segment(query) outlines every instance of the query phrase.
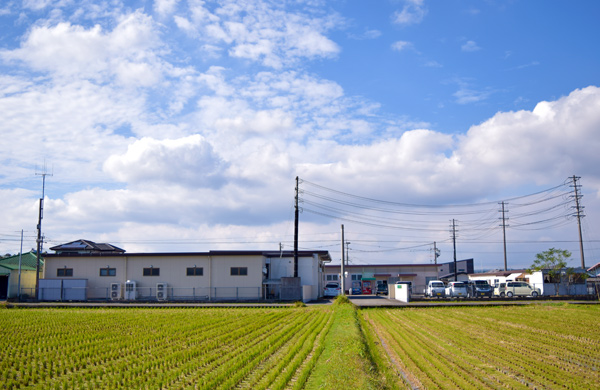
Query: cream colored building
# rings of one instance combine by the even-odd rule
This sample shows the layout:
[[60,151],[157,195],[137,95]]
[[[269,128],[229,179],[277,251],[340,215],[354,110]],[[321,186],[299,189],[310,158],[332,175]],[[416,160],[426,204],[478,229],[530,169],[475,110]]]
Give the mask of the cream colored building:
[[[62,288],[50,280],[67,281],[80,280],[85,281],[85,299],[95,300],[102,299],[117,300],[134,297],[125,290],[128,280],[135,290],[135,300],[243,300],[286,299],[289,295],[288,278],[293,277],[293,251],[218,251],[183,253],[127,253],[122,249],[106,244],[99,244],[86,240],[79,240],[51,248],[57,253],[45,255],[44,280],[49,289]],[[298,274],[301,282],[297,287],[304,301],[316,299],[322,295],[322,275],[324,263],[331,261],[328,251],[299,251],[298,256]]]

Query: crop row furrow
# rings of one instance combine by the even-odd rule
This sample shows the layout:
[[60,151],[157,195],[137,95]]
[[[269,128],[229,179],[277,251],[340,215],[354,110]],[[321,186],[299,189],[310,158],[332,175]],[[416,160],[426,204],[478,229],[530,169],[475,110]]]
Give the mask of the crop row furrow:
[[319,321],[310,327],[305,329],[297,334],[295,338],[292,338],[275,353],[270,356],[259,364],[249,377],[248,377],[237,387],[242,388],[249,388],[256,389],[267,388],[274,380],[282,369],[285,368],[293,356],[297,354],[298,346],[301,346],[309,335],[314,332],[316,328],[322,323],[322,321],[327,319],[326,313],[322,313],[314,319]]
[[[186,381],[189,376],[196,376],[203,373],[206,374],[228,361],[232,358],[244,352],[246,348],[260,342],[267,337],[265,332],[275,332],[284,326],[282,321],[263,323],[258,321],[252,326],[260,326],[251,331],[249,328],[247,334],[234,340],[229,340],[229,342],[221,345],[219,349],[216,349],[208,353],[203,349],[192,349],[187,359],[182,360],[180,357],[176,356],[170,358],[166,356],[163,360],[171,361],[167,369],[160,370],[157,379],[170,387],[175,387],[177,382]],[[154,367],[145,371],[152,372],[156,371]],[[271,323],[272,327],[267,326]]]
[[420,321],[414,321],[410,317],[402,316],[393,316],[402,323],[403,327],[422,343],[432,358],[439,356],[440,363],[451,366],[456,376],[460,376],[465,381],[471,384],[469,387],[483,388],[487,387],[492,388],[496,388],[497,384],[490,381],[489,378],[490,370],[475,359],[469,354],[463,354],[454,345],[450,345],[446,339],[437,337],[434,329],[429,329]]
[[[481,334],[483,345],[490,345],[495,339],[504,341],[498,345],[493,344],[491,354],[498,351],[497,359],[494,359],[493,363],[499,366],[504,365],[512,365],[514,371],[523,374],[528,372],[528,377],[523,378],[526,383],[541,383],[545,386],[549,386],[564,385],[560,370],[555,370],[554,367],[547,366],[539,367],[532,363],[529,356],[537,356],[532,353],[523,353],[527,348],[523,346],[522,339],[522,334],[515,338],[509,333],[505,327],[501,327],[496,330],[489,327]],[[464,319],[459,319],[451,328],[456,332],[448,332],[444,334],[444,337],[450,338],[469,325]],[[468,342],[466,338],[462,337],[455,337],[453,342],[468,351],[472,344]],[[449,327],[453,320],[445,321],[445,326]],[[474,354],[478,349],[473,349]],[[486,340],[488,333],[490,338]],[[433,320],[431,317],[426,320]]]
[[418,368],[413,374],[419,377],[419,381],[424,381],[425,388],[463,388],[470,387],[467,382],[463,381],[461,377],[456,377],[449,367],[439,362],[437,357],[428,352],[421,343],[417,341],[412,337],[413,335],[407,332],[403,325],[396,322],[392,322],[389,316],[379,316],[378,320],[382,322],[382,325],[386,328],[394,343],[389,343],[398,349],[400,360],[409,359]]
[[291,378],[286,387],[289,390],[297,390],[302,389],[316,364],[317,360],[320,356],[324,349],[324,341],[332,326],[334,321],[334,316],[329,312],[327,317],[327,321],[317,337],[311,351],[307,354],[302,363],[296,370],[296,374]]
[[283,364],[271,372],[271,378],[268,378],[272,381],[270,384],[257,388],[262,389],[275,389],[280,390],[285,388],[290,382],[309,354],[314,350],[317,339],[321,340],[320,335],[327,323],[328,318],[324,316],[318,321],[313,324],[308,332],[304,334],[284,361],[287,364]]
[[249,367],[255,366],[259,361],[272,353],[298,332],[302,327],[306,326],[309,322],[312,316],[303,315],[295,322],[289,325],[282,331],[275,334],[271,334],[264,338],[261,342],[247,348],[244,354],[239,354],[235,357],[229,360],[226,365],[222,365],[216,368],[211,373],[210,377],[204,376],[200,379],[199,388],[204,389],[213,389],[220,388],[221,384],[233,375],[236,379],[234,386],[239,380],[238,376],[242,376],[240,373],[246,374]]

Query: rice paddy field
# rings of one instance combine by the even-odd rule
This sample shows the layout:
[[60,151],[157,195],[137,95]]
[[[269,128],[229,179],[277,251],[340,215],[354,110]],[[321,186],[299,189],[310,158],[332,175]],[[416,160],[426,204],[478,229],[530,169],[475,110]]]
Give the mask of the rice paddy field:
[[392,371],[399,374],[398,388],[442,389],[600,389],[600,311],[598,305],[578,305],[560,304],[489,307],[454,307],[391,310],[379,309],[361,311],[367,331],[376,335],[377,348]]
[[9,389],[394,389],[406,388],[433,389],[532,389],[600,389],[600,307],[596,305],[531,305],[515,307],[467,307],[368,309],[358,310],[349,303],[323,306],[263,308],[0,308],[0,389]]

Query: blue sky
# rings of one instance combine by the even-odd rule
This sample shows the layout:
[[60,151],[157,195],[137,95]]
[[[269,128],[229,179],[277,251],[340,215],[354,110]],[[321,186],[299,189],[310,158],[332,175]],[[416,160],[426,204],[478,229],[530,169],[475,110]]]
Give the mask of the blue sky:
[[[44,163],[53,176],[47,178],[44,227],[47,247],[81,238],[118,245],[129,251],[203,251],[213,249],[265,249],[292,248],[294,177],[302,178],[301,248],[328,249],[339,260],[340,223],[345,223],[353,263],[431,263],[433,240],[443,252],[440,261],[452,261],[449,221],[456,219],[460,228],[456,256],[475,259],[477,269],[501,268],[503,257],[498,201],[509,201],[509,267],[527,267],[538,252],[556,246],[572,251],[575,266],[580,256],[568,177],[580,175],[586,214],[583,225],[587,265],[598,261],[600,105],[598,36],[600,5],[597,1],[458,1],[396,0],[364,1],[211,1],[189,0],[122,1],[26,0],[0,4],[0,130],[3,152],[0,158],[0,214],[5,218],[0,233],[0,252],[17,253],[21,228],[26,231],[25,248],[33,247],[41,182],[39,174]],[[383,210],[372,210],[373,200],[391,201]],[[349,193],[358,203],[344,200]]]

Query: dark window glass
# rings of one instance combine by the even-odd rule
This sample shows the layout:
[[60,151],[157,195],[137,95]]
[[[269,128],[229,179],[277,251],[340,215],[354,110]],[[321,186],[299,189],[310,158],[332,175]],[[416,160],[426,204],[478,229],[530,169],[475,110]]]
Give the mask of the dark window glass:
[[61,269],[57,269],[57,277],[72,277],[73,275],[73,269],[69,268],[63,268]]
[[203,276],[203,268],[201,267],[188,267],[186,272],[187,276]]
[[160,268],[144,268],[143,271],[143,276],[159,276],[160,274]]
[[116,269],[114,268],[101,268],[100,271],[100,276],[116,276]]
[[248,271],[247,267],[231,267],[231,275],[240,276],[246,276]]

